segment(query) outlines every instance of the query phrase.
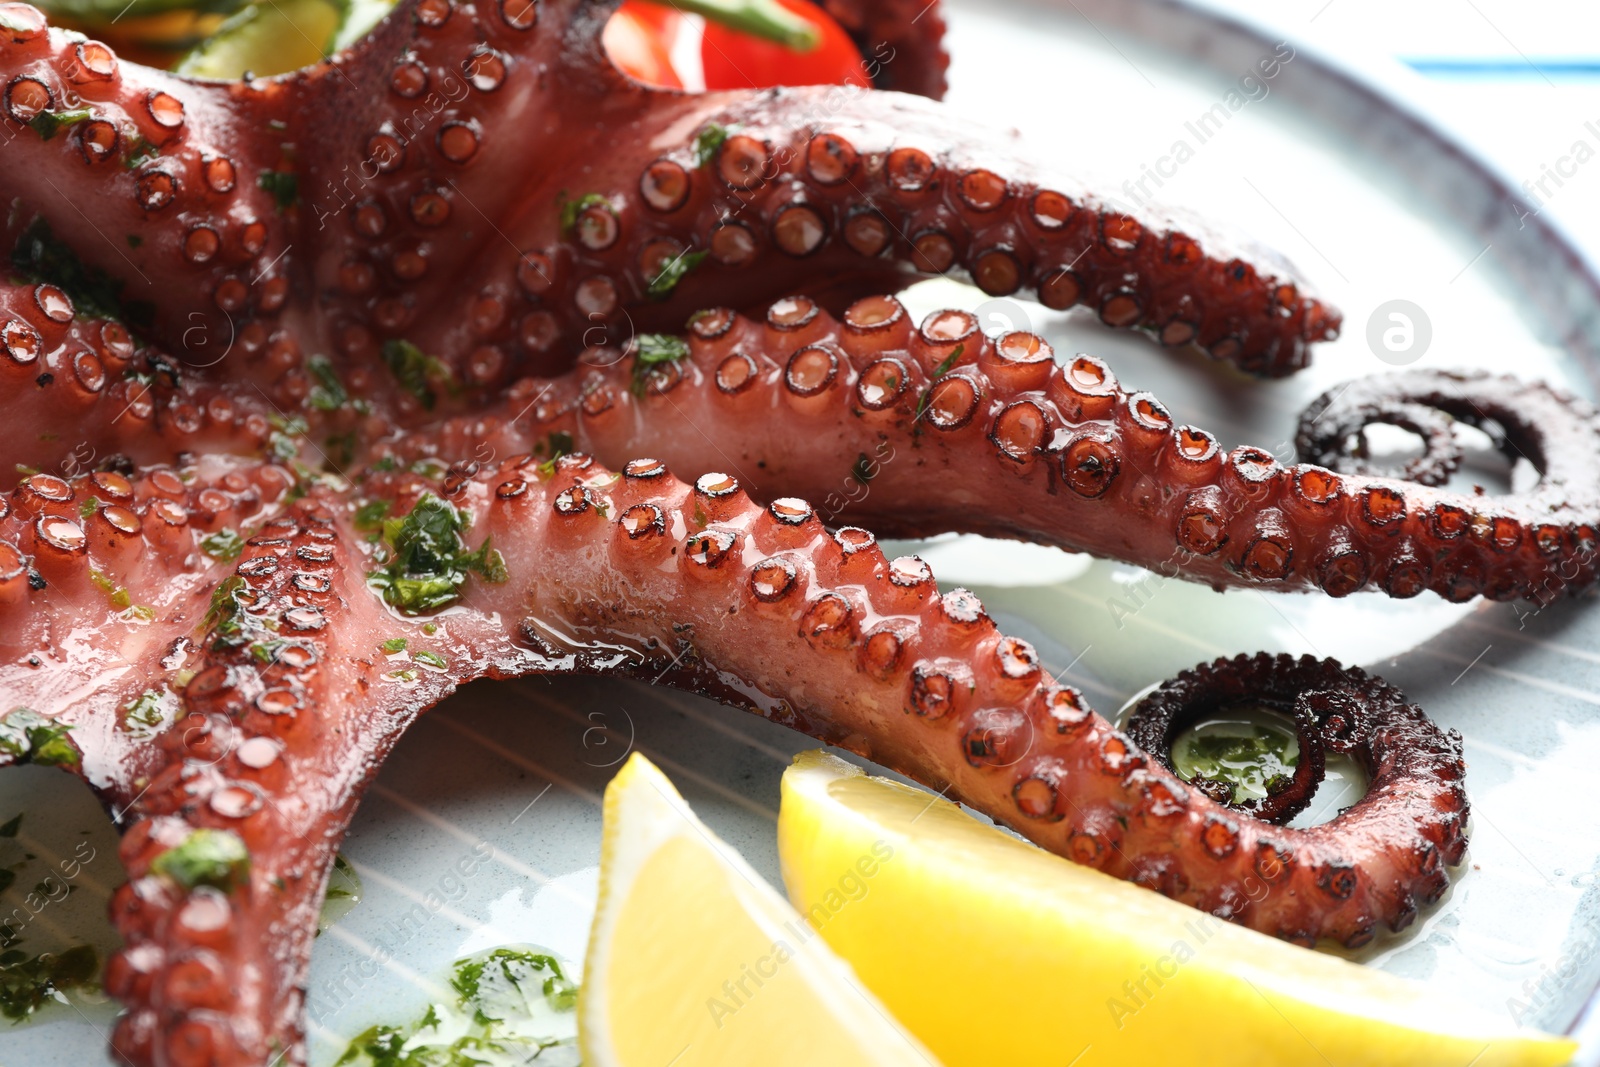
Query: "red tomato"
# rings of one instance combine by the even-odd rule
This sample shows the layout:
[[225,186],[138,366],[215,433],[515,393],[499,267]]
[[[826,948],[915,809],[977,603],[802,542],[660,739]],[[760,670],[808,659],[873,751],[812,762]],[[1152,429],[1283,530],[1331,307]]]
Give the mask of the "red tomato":
[[785,7],[816,27],[821,37],[818,47],[808,52],[797,52],[777,43],[762,40],[713,22],[706,24],[701,51],[707,90],[831,84],[846,84],[868,87],[871,83],[865,73],[860,52],[842,27],[817,5],[806,0],[778,0]]
[[682,83],[671,61],[671,50],[679,27],[680,13],[666,6],[641,0],[626,0],[607,22],[602,39],[603,45],[612,62],[626,74],[644,83],[671,88],[682,88]]

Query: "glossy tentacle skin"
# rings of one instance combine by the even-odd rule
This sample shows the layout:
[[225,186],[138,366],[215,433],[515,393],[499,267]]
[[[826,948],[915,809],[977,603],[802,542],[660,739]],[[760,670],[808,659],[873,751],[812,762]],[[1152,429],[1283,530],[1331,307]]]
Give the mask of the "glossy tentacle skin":
[[1213,434],[1178,422],[1152,394],[1127,392],[1104,362],[1085,355],[1058,363],[1046,340],[1023,332],[986,338],[966,311],[939,311],[916,325],[892,297],[865,298],[834,319],[806,297],[778,301],[760,321],[719,309],[696,317],[684,335],[685,359],[643,367],[616,348],[591,350],[585,367],[558,381],[514,386],[500,414],[460,421],[446,438],[464,456],[487,434],[502,454],[532,447],[561,432],[610,463],[648,453],[689,471],[714,467],[735,471],[759,497],[797,495],[813,499],[829,521],[855,521],[888,535],[921,536],[952,530],[1031,540],[1127,561],[1210,584],[1348,595],[1368,586],[1400,599],[1431,589],[1447,599],[1552,599],[1586,589],[1596,576],[1595,524],[1600,518],[1594,471],[1600,468],[1600,423],[1590,405],[1544,386],[1485,376],[1420,372],[1350,390],[1359,398],[1395,389],[1415,404],[1430,399],[1451,412],[1478,406],[1482,421],[1497,420],[1544,475],[1534,489],[1502,496],[1480,496],[1300,463],[1286,468],[1264,449],[1244,445],[1225,452]]
[[[462,386],[498,385],[516,366],[552,368],[571,358],[589,330],[679,322],[696,306],[767,301],[802,283],[863,294],[927,273],[963,271],[989,292],[1035,291],[1053,308],[1084,302],[1111,324],[1152,328],[1169,344],[1197,343],[1255,373],[1283,374],[1305,363],[1308,344],[1337,333],[1338,315],[1309,297],[1285,266],[1219,237],[1183,233],[1163,218],[1120,215],[1073,181],[1036,174],[1016,159],[1016,146],[909,94],[824,88],[690,95],[636,85],[609,65],[598,36],[612,5],[584,0],[409,1],[349,52],[298,74],[227,84],[198,84],[119,61],[106,47],[49,28],[31,7],[7,5],[17,26],[0,45],[11,141],[0,196],[19,199],[86,263],[121,284],[120,300],[148,309],[147,336],[187,363],[204,366],[226,357],[242,330],[287,327],[307,346],[339,353],[351,366],[378,367],[384,342],[405,338],[456,370]],[[867,38],[906,45],[905,83],[927,93],[939,87],[929,55],[938,15],[912,22],[905,3],[851,4]]]
[[[1340,320],[1279,262],[1158,217],[1120,215],[1079,184],[1029,168],[1013,143],[903,94],[825,88],[693,96],[638,87],[612,68],[599,43],[612,4],[585,0],[407,0],[364,41],[326,63],[280,78],[200,84],[121,62],[105,47],[49,28],[34,8],[0,3],[3,236],[25,281],[0,281],[0,410],[10,418],[0,529],[0,714],[24,706],[67,727],[77,766],[127,830],[122,854],[131,878],[112,906],[126,943],[106,982],[127,1007],[114,1047],[132,1065],[302,1063],[301,988],[326,873],[363,787],[412,717],[467,679],[545,671],[642,672],[746,706],[951,791],[1050,848],[1282,937],[1360,942],[1436,895],[1462,846],[1459,751],[1411,717],[1386,741],[1396,769],[1362,805],[1317,831],[1280,830],[1230,812],[1183,785],[1041,672],[1030,647],[999,634],[970,593],[940,594],[919,560],[888,561],[852,517],[894,534],[968,528],[1178,566],[1198,579],[1303,588],[1525,592],[1555,563],[1581,562],[1569,588],[1593,577],[1580,478],[1539,518],[1472,505],[1458,535],[1426,536],[1447,493],[1229,454],[1085,357],[1059,368],[1037,337],[982,338],[964,312],[913,325],[885,292],[927,273],[960,272],[991,293],[1030,292],[1268,376],[1293,371]],[[508,582],[472,580],[426,642],[446,663],[392,659],[383,643],[420,630],[367,585],[379,551],[353,529],[357,504],[385,498],[403,515],[427,489],[460,506],[507,557]],[[915,0],[832,0],[882,85],[938,96],[944,71],[939,13]],[[722,310],[693,317],[686,358],[639,370],[629,343],[711,306],[761,307],[759,324]],[[203,832],[237,842],[249,865],[188,885],[172,857]],[[1556,471],[1579,471],[1593,449],[1586,430],[1542,440],[1512,430]],[[390,454],[455,464],[442,481],[377,462]],[[1567,420],[1577,407],[1531,390],[1506,402]],[[618,466],[571,457],[546,465],[561,432]],[[685,486],[646,454],[698,478]]]
[[[179,703],[171,691],[185,671],[192,671],[209,601],[230,568],[201,549],[206,536],[228,529],[241,529],[270,517],[294,480],[284,466],[216,457],[187,468],[153,467],[128,475],[105,469],[68,478],[35,473],[0,501],[0,692],[6,695],[0,714],[23,706],[71,727],[70,739],[82,755],[78,771],[116,812],[125,809],[156,760],[151,741],[172,718]],[[155,702],[136,715],[129,710],[147,693]]]
[[[114,1050],[133,1064],[199,1064],[302,1063],[303,990],[317,915],[334,856],[363,788],[410,720],[453,688],[448,677],[433,674],[402,683],[391,676],[373,633],[383,630],[388,614],[364,589],[364,575],[351,531],[336,519],[344,507],[314,494],[273,518],[245,545],[226,592],[236,606],[211,614],[197,670],[182,690],[183,713],[158,742],[166,761],[139,792],[120,850],[131,880],[112,898],[111,915],[126,943],[107,968],[107,989],[127,1006],[113,1037]],[[248,857],[247,870],[192,886],[174,878],[161,859],[202,832],[230,834]]]
[[[713,473],[683,484],[654,459],[634,459],[617,475],[581,454],[560,459],[547,476],[538,461],[515,459],[462,484],[454,500],[482,516],[479,526],[505,554],[513,582],[472,587],[465,603],[519,620],[520,638],[549,660],[571,653],[576,669],[630,671],[712,693],[945,790],[1050,849],[1265,931],[1308,943],[1327,936],[1355,946],[1371,939],[1379,922],[1401,928],[1415,917],[1418,902],[1437,899],[1465,848],[1460,746],[1378,682],[1371,686],[1373,789],[1365,800],[1325,825],[1306,831],[1277,828],[1237,814],[1185,785],[1087,706],[1078,692],[1052,683],[1027,642],[1001,634],[971,592],[940,593],[926,564],[913,556],[888,561],[870,533],[857,527],[827,528],[806,502],[789,496],[760,507],[727,474]],[[1324,681],[1324,665],[1266,657],[1254,668],[1282,676],[1274,686],[1306,688]],[[552,554],[570,562],[561,568],[540,567]]]

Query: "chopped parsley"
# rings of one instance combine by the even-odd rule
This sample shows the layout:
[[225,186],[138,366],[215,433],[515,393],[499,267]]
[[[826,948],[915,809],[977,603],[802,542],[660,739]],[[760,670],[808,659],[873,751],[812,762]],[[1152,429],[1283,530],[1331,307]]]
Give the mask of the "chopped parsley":
[[247,643],[246,624],[252,621],[244,610],[245,602],[242,596],[248,593],[244,578],[234,573],[222,581],[214,592],[201,628],[214,634],[213,651],[221,651]]
[[548,457],[538,465],[537,471],[541,477],[548,478],[553,475],[556,463],[561,457],[572,453],[575,449],[575,443],[570,433],[563,431],[552,431],[547,437],[534,446],[533,454]]
[[965,344],[958,344],[948,357],[937,366],[930,377],[929,385],[925,388],[919,397],[918,404],[913,421],[919,422],[926,411],[934,384],[951,369],[963,353]]
[[126,143],[126,153],[123,163],[126,169],[135,169],[147,161],[159,157],[160,153],[159,147],[151,143],[140,135],[134,134]]
[[250,866],[250,855],[243,841],[231,831],[201,828],[192,831],[182,844],[156,857],[151,866],[152,872],[170,879],[188,890],[206,884],[227,891],[244,884],[248,877]]
[[714,161],[720,149],[732,131],[728,128],[716,123],[709,123],[698,132],[694,141],[695,163],[697,168],[706,167]]
[[354,524],[357,529],[367,531],[379,530],[382,522],[387,516],[391,507],[391,501],[379,499],[368,502],[357,509],[354,518]]
[[318,918],[318,934],[322,932],[349,913],[363,899],[364,891],[358,873],[342,854],[336,854],[334,867],[330,875]]
[[90,945],[81,944],[59,953],[46,952],[30,957],[23,950],[12,948],[0,954],[0,1014],[15,1022],[27,1017],[48,1003],[58,1000],[63,990],[95,987],[100,969],[97,951]]
[[298,457],[300,447],[296,440],[303,436],[309,428],[305,418],[298,416],[286,417],[273,412],[269,417],[269,421],[273,428],[268,441],[268,450],[278,461],[289,463]]
[[258,177],[258,186],[273,197],[279,210],[284,211],[296,205],[299,197],[298,176],[294,172],[264,171]]
[[456,960],[449,985],[455,995],[450,1002],[433,1003],[416,1023],[408,1027],[379,1024],[353,1039],[336,1067],[504,1067],[551,1062],[558,1067],[577,1063],[575,1006],[577,990],[556,958],[534,949],[505,947]]
[[437,388],[442,387],[452,394],[458,391],[451,368],[442,361],[425,353],[410,341],[391,339],[382,345],[382,358],[400,385],[418,399],[425,409],[431,410],[437,402]]
[[647,294],[652,298],[663,299],[671,294],[683,277],[702,263],[709,254],[706,250],[684,251],[664,265],[659,272],[647,285]]
[[687,357],[691,353],[687,342],[678,337],[662,334],[642,334],[637,339],[637,351],[632,382],[630,387],[635,396],[643,396],[650,378],[655,372],[654,368],[660,365],[677,362]]
[[81,503],[79,509],[80,517],[86,520],[92,517],[98,508],[100,502],[97,497],[90,496]]
[[162,691],[154,689],[147,689],[133,701],[123,707],[122,723],[124,728],[136,737],[145,738],[153,736],[165,722]]
[[598,193],[590,193],[572,201],[562,200],[560,211],[560,228],[563,233],[570,233],[576,225],[579,215],[590,207],[601,206],[614,213],[615,209],[607,197]]
[[31,763],[50,766],[77,767],[82,757],[68,735],[73,726],[44,716],[26,707],[16,707],[0,719],[0,753],[8,755],[17,763]]
[[412,659],[417,662],[441,670],[448,670],[448,661],[442,656],[432,651],[423,650],[412,653]]
[[308,396],[308,401],[314,409],[324,411],[333,411],[345,405],[349,399],[348,394],[330,360],[324,355],[313,355],[306,360],[307,369],[316,382]]
[[393,638],[385,641],[380,645],[381,651],[386,655],[393,655],[405,651],[407,646],[407,639],[403,638]]
[[41,135],[44,140],[51,140],[61,128],[82,122],[92,117],[91,109],[83,107],[67,111],[55,112],[47,110],[41,111],[28,122],[29,126]]
[[238,558],[244,546],[244,540],[239,533],[230,528],[223,528],[201,539],[199,543],[202,551],[213,559],[222,562],[230,562]]
[[1205,723],[1179,736],[1171,746],[1173,765],[1184,780],[1206,779],[1225,783],[1231,787],[1234,799],[1267,796],[1291,779],[1298,762],[1298,745],[1289,725],[1267,725],[1257,722],[1220,720]]
[[431,494],[425,492],[407,516],[383,520],[381,538],[389,554],[384,566],[368,575],[369,585],[380,592],[386,602],[410,615],[441,608],[457,599],[469,574],[476,573],[485,581],[502,584],[508,577],[503,557],[486,539],[477,550],[468,550],[460,537],[470,523],[470,516]]
[[68,294],[82,315],[118,320],[136,327],[147,327],[154,319],[154,305],[144,301],[124,301],[121,296],[123,284],[100,268],[86,265],[69,245],[55,237],[48,223],[41,216],[28,225],[13,247],[11,259],[13,267],[30,281],[52,283]]

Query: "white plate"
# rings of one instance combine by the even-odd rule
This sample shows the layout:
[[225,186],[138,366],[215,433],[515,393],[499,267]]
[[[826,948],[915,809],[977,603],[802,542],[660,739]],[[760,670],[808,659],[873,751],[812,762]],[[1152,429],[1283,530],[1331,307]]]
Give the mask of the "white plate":
[[[935,281],[907,298],[919,310],[947,302],[980,307],[990,329],[1020,324],[1044,333],[1059,351],[1106,355],[1130,388],[1151,388],[1180,418],[1286,455],[1298,410],[1337,381],[1388,369],[1366,345],[1366,320],[1385,301],[1407,299],[1425,310],[1433,338],[1418,367],[1486,367],[1560,381],[1589,393],[1596,284],[1543,224],[1509,231],[1491,171],[1451,151],[1432,125],[1384,101],[1386,73],[1337,63],[1300,45],[1264,94],[1237,109],[1202,145],[1187,125],[1226,100],[1275,41],[1167,4],[1070,3],[1065,9],[955,2],[951,106],[1023,130],[1036,157],[1107,176],[1113,194],[1185,139],[1195,151],[1159,192],[1252,231],[1287,253],[1347,315],[1344,339],[1320,349],[1315,368],[1290,381],[1256,385],[1101,327],[1084,313],[1062,314]],[[1600,759],[1600,612],[1587,600],[1533,613],[1525,606],[1279,596],[1243,591],[1226,594],[1056,552],[958,539],[920,548],[943,584],[974,587],[1006,630],[1034,640],[1045,660],[1111,714],[1137,692],[1202,659],[1264,649],[1333,656],[1383,674],[1467,740],[1474,843],[1455,889],[1408,933],[1367,953],[1370,964],[1423,980],[1495,1017],[1561,1031],[1571,1027],[1600,976],[1600,806],[1587,802],[1586,783]],[[631,748],[656,759],[707,821],[776,884],[774,822],[780,772],[806,738],[697,698],[594,678],[537,680],[471,687],[424,718],[400,744],[361,808],[344,852],[364,877],[366,899],[316,943],[310,997],[314,1064],[331,1064],[349,1037],[376,1022],[408,1023],[418,1017],[455,957],[500,943],[533,942],[580,961],[594,896],[600,829],[599,796],[612,770]],[[112,834],[83,788],[55,773],[29,768],[0,776],[0,821],[23,809],[25,844],[47,860],[88,842],[99,854],[77,879],[81,889],[29,931],[30,952],[85,936],[103,948],[115,943],[103,919],[106,894],[120,881]],[[77,1002],[0,1033],[0,1065],[99,1064],[112,1006]],[[464,879],[453,873],[457,859],[488,846],[495,857]],[[427,920],[401,922],[420,903]]]

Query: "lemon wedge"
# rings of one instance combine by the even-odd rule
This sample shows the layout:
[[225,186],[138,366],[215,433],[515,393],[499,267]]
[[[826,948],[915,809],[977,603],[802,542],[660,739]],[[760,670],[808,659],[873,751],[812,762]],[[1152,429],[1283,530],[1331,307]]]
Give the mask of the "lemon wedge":
[[988,1067],[998,1064],[1239,1066],[1557,1065],[1572,1057],[1574,1042],[1533,1032],[1498,1029],[1400,978],[1249,931],[1035,848],[972,818],[953,803],[866,773],[831,755],[816,751],[801,754],[784,774],[779,829],[780,858],[791,901],[900,1021],[950,1067]]
[[599,897],[578,1005],[579,1044],[586,1067],[781,1067],[826,1064],[830,1067],[939,1067],[937,1061],[887,1013],[850,970],[753,869],[705,827],[657,767],[635,752],[606,789]]

